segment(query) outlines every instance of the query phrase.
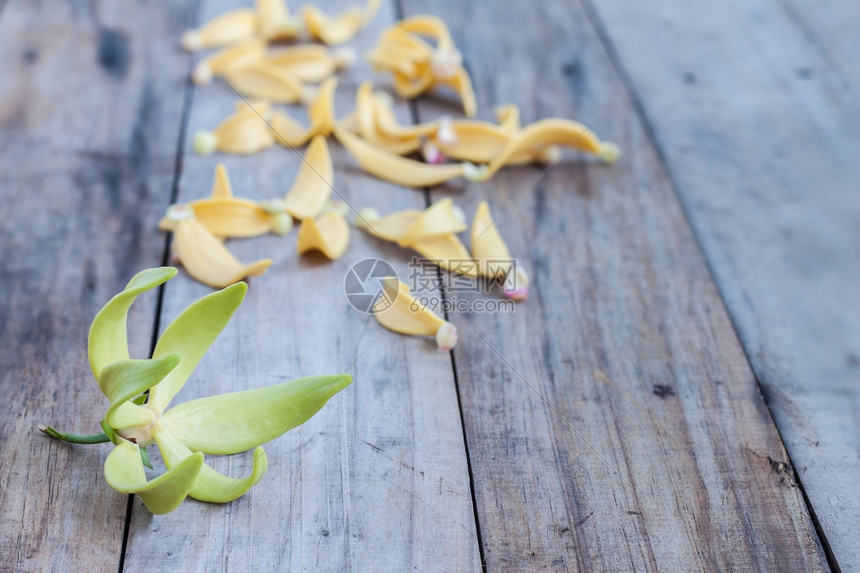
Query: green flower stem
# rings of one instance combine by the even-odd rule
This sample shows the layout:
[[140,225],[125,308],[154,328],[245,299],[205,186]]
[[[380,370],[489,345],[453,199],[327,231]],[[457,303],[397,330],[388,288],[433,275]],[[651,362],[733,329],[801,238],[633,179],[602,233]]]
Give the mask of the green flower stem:
[[39,430],[51,437],[65,442],[79,444],[93,444],[109,442],[110,440],[107,434],[103,432],[98,434],[86,435],[81,435],[66,433],[62,433],[49,426],[40,425]]

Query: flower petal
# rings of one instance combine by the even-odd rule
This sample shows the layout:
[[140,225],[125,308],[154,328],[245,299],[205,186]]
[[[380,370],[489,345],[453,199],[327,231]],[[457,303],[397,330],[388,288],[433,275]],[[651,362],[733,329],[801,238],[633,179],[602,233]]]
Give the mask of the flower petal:
[[248,276],[258,276],[264,273],[271,264],[271,259],[263,259],[245,264],[238,260],[221,241],[217,238],[196,218],[190,218],[178,222],[174,234],[175,251],[187,273],[200,282],[216,288],[220,288],[235,283]]
[[177,274],[177,269],[170,267],[161,267],[142,271],[133,277],[123,291],[113,297],[99,312],[94,319],[89,332],[88,350],[90,363],[94,376],[98,379],[100,372],[106,365],[129,357],[127,342],[127,312],[137,296],[144,292],[162,284]]
[[151,388],[163,380],[181,361],[181,356],[177,354],[170,354],[158,359],[146,360],[136,360],[130,359],[118,361],[103,368],[99,376],[99,384],[103,391],[110,401],[110,405],[105,416],[107,423],[114,428],[122,427],[115,424],[114,415],[118,408],[136,396]]
[[[189,493],[190,496],[201,501],[223,503],[231,501],[241,496],[260,480],[265,473],[268,466],[267,457],[263,448],[259,447],[254,450],[254,463],[252,473],[244,478],[231,478],[216,471],[204,463]],[[177,467],[190,457],[201,453],[193,453],[180,441],[168,431],[158,431],[155,436],[159,449],[168,468]]]
[[192,450],[215,454],[229,454],[244,451],[269,441],[304,423],[320,410],[331,397],[351,383],[352,377],[347,374],[306,377],[258,389],[237,392],[199,399],[178,405],[165,413],[164,418],[171,433]]
[[170,401],[182,387],[205,353],[226,325],[244,298],[247,288],[246,283],[238,283],[222,290],[203,297],[190,305],[170,323],[161,336],[153,353],[153,358],[160,358],[174,353],[182,356],[182,361],[161,382],[150,389],[149,407],[159,412],[164,411]]
[[308,217],[315,217],[323,211],[333,189],[332,185],[334,172],[328,146],[325,137],[317,135],[312,140],[305,153],[304,160],[296,177],[291,187],[284,198],[285,209],[291,216],[301,219]]
[[118,492],[136,494],[142,498],[148,510],[154,514],[163,514],[174,510],[187,496],[203,465],[203,454],[197,453],[190,456],[161,476],[147,482],[138,446],[125,440],[121,440],[105,461],[104,472],[107,483]]
[[316,219],[309,217],[302,220],[302,224],[299,230],[297,241],[297,250],[299,254],[314,250],[319,251],[331,260],[335,260],[342,256],[348,246],[349,238],[349,226],[345,218],[339,213],[329,210]]

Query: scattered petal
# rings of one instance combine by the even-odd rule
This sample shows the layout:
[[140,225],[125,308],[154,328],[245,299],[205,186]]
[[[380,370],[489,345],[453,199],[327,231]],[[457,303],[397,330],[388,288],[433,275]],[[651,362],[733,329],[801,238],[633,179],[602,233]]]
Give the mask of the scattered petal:
[[334,211],[326,211],[317,219],[309,217],[302,220],[302,224],[299,230],[297,242],[297,250],[299,254],[314,250],[320,251],[328,258],[332,260],[338,259],[345,251],[349,241],[349,226],[343,215]]

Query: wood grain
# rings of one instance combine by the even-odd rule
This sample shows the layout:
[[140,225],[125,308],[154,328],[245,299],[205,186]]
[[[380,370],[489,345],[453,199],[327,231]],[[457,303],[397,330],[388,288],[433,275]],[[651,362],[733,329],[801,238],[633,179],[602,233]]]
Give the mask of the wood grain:
[[860,528],[860,346],[860,274],[860,199],[856,183],[860,178],[860,121],[855,93],[851,94],[829,61],[779,5],[770,1],[709,3],[658,2],[634,7],[625,2],[594,2],[594,13],[637,89],[641,105],[710,264],[722,294],[812,506],[839,565],[846,570],[860,569],[857,532]]
[[[3,6],[0,33],[0,195],[0,273],[4,286],[0,301],[0,391],[4,397],[0,411],[0,571],[113,571],[118,565],[128,497],[109,489],[102,476],[102,465],[110,446],[71,446],[48,439],[37,431],[38,424],[51,424],[64,431],[95,434],[107,404],[91,375],[86,349],[88,325],[99,308],[141,268],[158,264],[165,242],[153,229],[156,214],[168,201],[173,178],[187,58],[167,51],[189,18],[187,3],[167,2],[149,6],[127,3],[73,4],[62,2],[13,2]],[[156,297],[149,296],[132,312],[131,344],[139,356],[149,351]]]
[[[471,216],[477,201],[487,199],[496,215],[509,208],[498,223],[513,252],[533,275],[532,297],[513,312],[453,315],[462,337],[454,353],[488,570],[812,570],[828,568],[786,454],[673,188],[627,96],[619,98],[625,88],[583,10],[568,2],[489,2],[467,5],[456,1],[406,2],[406,15],[429,11],[447,20],[472,72],[482,116],[490,119],[492,106],[510,101],[520,104],[526,121],[557,115],[595,123],[597,134],[620,144],[624,156],[613,168],[574,158],[557,165],[541,178],[537,167],[507,169],[487,184],[472,186],[457,199]],[[421,120],[455,110],[439,96],[434,104],[418,103]]]
[[[249,571],[335,571],[478,570],[480,565],[458,407],[449,355],[437,352],[433,341],[398,336],[382,329],[373,318],[350,307],[343,293],[343,281],[349,266],[366,257],[383,256],[404,275],[410,255],[353,229],[347,254],[334,263],[317,256],[296,256],[296,230],[286,237],[271,236],[226,243],[243,261],[270,256],[275,262],[265,276],[251,280],[246,301],[177,399],[181,401],[216,393],[257,387],[304,375],[349,372],[356,380],[308,423],[273,442],[268,448],[269,472],[248,495],[228,505],[210,505],[189,501],[167,517],[152,516],[135,500],[125,571]],[[203,158],[186,149],[179,200],[208,195],[216,162],[226,163],[237,195],[260,199],[284,195],[302,161],[293,151],[278,147],[250,157],[217,155]],[[422,194],[381,182],[365,174],[337,144],[330,140],[335,168],[333,187],[355,209],[373,205],[383,212],[424,205]],[[188,132],[211,127],[230,113],[238,97],[224,84],[195,90]],[[208,289],[190,279],[184,272],[166,287],[162,325]],[[336,105],[341,116],[352,109],[357,81],[370,76],[369,68],[361,62],[340,80]],[[372,25],[353,43],[362,53],[394,15],[388,2]],[[247,469],[248,457],[208,460],[230,476]],[[207,2],[202,21],[227,10],[239,2]],[[325,10],[338,10],[332,2]]]

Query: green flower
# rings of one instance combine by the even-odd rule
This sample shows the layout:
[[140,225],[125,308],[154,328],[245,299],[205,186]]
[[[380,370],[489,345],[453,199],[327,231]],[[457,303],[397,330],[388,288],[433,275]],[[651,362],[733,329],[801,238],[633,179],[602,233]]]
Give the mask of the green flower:
[[[95,317],[89,333],[89,362],[101,389],[110,402],[102,424],[104,434],[93,436],[73,436],[42,427],[43,431],[56,438],[78,443],[112,440],[117,445],[105,461],[104,471],[107,483],[119,492],[138,494],[153,514],[172,512],[187,496],[207,502],[226,502],[240,497],[259,481],[267,469],[267,458],[262,444],[307,421],[335,394],[351,383],[351,376],[347,374],[307,377],[259,389],[236,392],[194,400],[168,409],[169,405],[243,300],[248,285],[241,282],[199,299],[183,311],[165,330],[149,360],[130,359],[127,344],[127,312],[140,294],[164,283],[176,274],[176,268],[147,269],[136,275],[121,293],[112,298]],[[245,451],[255,447],[253,469],[246,477],[234,479],[219,473],[204,463],[204,454],[231,454]],[[147,482],[144,468],[146,446],[157,444],[168,471]]]

